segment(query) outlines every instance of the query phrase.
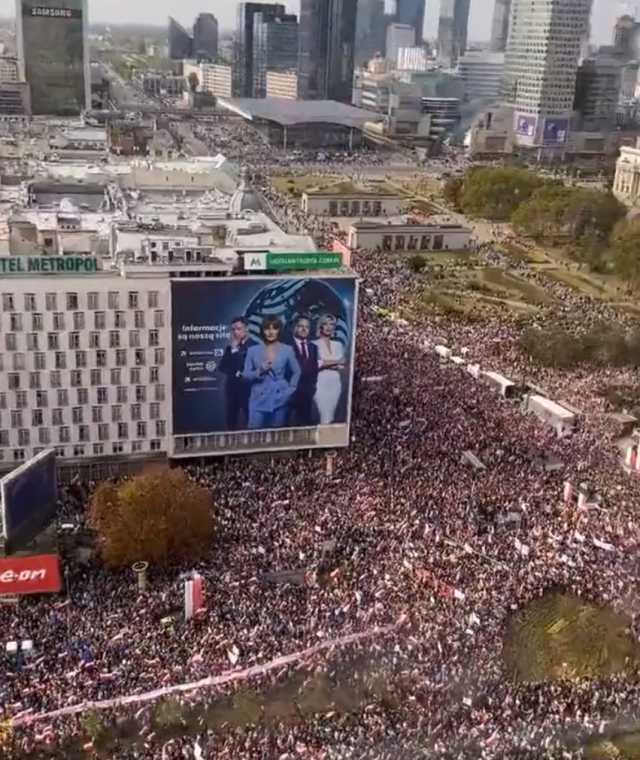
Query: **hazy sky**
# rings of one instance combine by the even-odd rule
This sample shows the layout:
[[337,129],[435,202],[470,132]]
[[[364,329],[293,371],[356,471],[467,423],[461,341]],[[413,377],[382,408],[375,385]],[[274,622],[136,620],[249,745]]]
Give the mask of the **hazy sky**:
[[[138,0],[134,3],[129,0],[89,0],[90,19],[95,21],[164,23],[168,15],[174,15],[178,20],[186,25],[191,24],[197,13],[205,11],[214,12],[223,28],[229,29],[235,27],[235,15],[236,1],[216,2],[208,0]],[[597,43],[605,44],[610,42],[612,23],[616,16],[623,12],[633,12],[636,2],[640,5],[640,0],[630,0],[626,3],[615,0],[594,0],[594,11],[592,21],[592,37]],[[491,15],[494,0],[471,0],[471,12],[469,28],[469,39],[489,39]],[[426,37],[436,36],[439,0],[426,0]],[[15,4],[14,0],[0,0],[0,15],[9,16],[14,14]],[[293,12],[298,12],[299,0],[278,0],[285,3]],[[386,0],[388,7],[394,0]]]

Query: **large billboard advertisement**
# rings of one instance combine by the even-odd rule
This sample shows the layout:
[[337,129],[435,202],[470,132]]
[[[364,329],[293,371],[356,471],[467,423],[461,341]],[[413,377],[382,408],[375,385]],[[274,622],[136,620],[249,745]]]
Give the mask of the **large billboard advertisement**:
[[516,131],[518,135],[529,137],[534,137],[535,135],[537,123],[537,118],[534,116],[523,114],[516,114]]
[[32,112],[36,115],[77,116],[86,108],[88,63],[84,32],[86,0],[18,0],[22,11],[18,16],[18,43],[23,56],[26,80],[30,84]]
[[0,493],[2,501],[3,533],[5,541],[5,549],[8,554],[21,550],[47,526],[55,517],[57,506],[56,458],[54,450],[45,450],[0,480]]
[[173,433],[177,454],[227,453],[232,451],[347,444],[354,360],[357,299],[357,278],[343,276],[244,277],[209,280],[176,280],[172,282],[173,400]]
[[543,123],[543,143],[546,145],[564,145],[567,141],[569,130],[569,119],[563,118],[546,118]]
[[61,576],[58,556],[54,554],[21,556],[0,559],[0,595],[15,595],[49,593],[58,593],[61,589]]

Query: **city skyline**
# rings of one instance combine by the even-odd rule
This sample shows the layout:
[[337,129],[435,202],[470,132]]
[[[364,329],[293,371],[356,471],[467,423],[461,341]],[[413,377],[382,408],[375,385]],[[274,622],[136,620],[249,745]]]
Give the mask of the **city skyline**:
[[[149,23],[166,26],[167,17],[172,16],[183,24],[192,24],[195,17],[202,12],[213,12],[218,20],[222,31],[231,31],[235,29],[237,2],[224,4],[220,7],[212,8],[201,0],[183,0],[179,4],[172,0],[145,0],[133,5],[127,0],[89,0],[89,16],[91,22]],[[595,0],[591,28],[594,43],[605,44],[610,42],[614,18],[634,8],[628,4],[606,0]],[[488,41],[490,37],[494,0],[472,0],[469,23],[469,41]],[[440,0],[427,0],[425,16],[425,39],[435,39],[437,35]],[[0,0],[0,17],[13,18],[15,10],[15,0]],[[287,5],[287,12],[299,14],[300,0],[294,0]],[[394,4],[387,0],[388,10]]]

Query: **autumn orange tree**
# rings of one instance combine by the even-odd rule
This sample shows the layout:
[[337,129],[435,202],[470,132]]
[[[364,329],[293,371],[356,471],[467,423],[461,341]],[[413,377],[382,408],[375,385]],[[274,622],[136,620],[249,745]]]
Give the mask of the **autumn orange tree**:
[[101,557],[106,564],[117,566],[143,561],[158,565],[174,559],[202,557],[208,552],[214,532],[214,523],[210,493],[195,483],[183,470],[159,467],[148,470],[128,481],[118,484],[110,482],[103,484],[95,491],[89,506],[89,524],[97,531]]

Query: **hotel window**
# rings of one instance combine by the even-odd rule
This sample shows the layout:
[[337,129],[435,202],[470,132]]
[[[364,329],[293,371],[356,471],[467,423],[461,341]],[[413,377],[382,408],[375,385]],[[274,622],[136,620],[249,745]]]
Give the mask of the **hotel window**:
[[74,311],[78,309],[78,293],[67,293],[66,295],[67,311]]
[[13,369],[17,371],[23,371],[25,368],[25,355],[22,353],[13,353]]
[[91,292],[87,294],[88,302],[88,309],[95,312],[99,307],[99,293],[95,292]]
[[72,408],[72,423],[75,425],[79,424],[83,422],[83,408],[78,406]]
[[11,410],[11,427],[15,429],[23,427],[23,414],[21,410]]
[[140,348],[140,332],[137,330],[131,330],[129,333],[129,346],[133,348]]
[[109,346],[112,348],[118,348],[120,345],[120,333],[117,331],[109,331]]
[[79,331],[84,330],[85,326],[85,316],[83,312],[74,312],[73,317],[74,330],[78,330]]
[[62,377],[61,372],[57,370],[50,372],[50,380],[49,384],[51,388],[62,388]]
[[141,329],[145,327],[145,319],[143,311],[136,311],[134,314],[134,327]]
[[38,352],[34,354],[34,366],[36,370],[46,370],[46,354],[43,352]]
[[58,406],[64,407],[69,405],[69,396],[68,389],[62,388],[57,390],[57,402]]
[[120,406],[113,406],[112,409],[112,422],[119,422],[122,418],[122,407]]
[[157,367],[150,367],[149,370],[149,382],[151,383],[155,383],[159,382],[159,368]]
[[9,329],[13,332],[19,332],[23,329],[22,327],[23,323],[22,318],[22,314],[16,313],[12,313],[10,316],[10,324]]
[[147,432],[147,427],[146,422],[140,420],[137,424],[137,437],[140,438],[146,438]]
[[144,366],[146,362],[145,357],[145,353],[144,349],[136,349],[134,356],[135,360],[135,364],[139,366]]
[[151,330],[149,333],[149,347],[157,347],[160,341],[159,338],[159,330]]
[[44,423],[44,417],[42,409],[33,409],[32,412],[32,422],[31,427],[41,427]]
[[127,365],[127,353],[125,349],[116,350],[115,362],[118,367],[123,367]]
[[44,321],[42,313],[35,313],[31,315],[32,327],[32,331],[40,331],[44,329]]
[[54,356],[54,364],[55,368],[61,370],[66,369],[67,365],[67,358],[65,353],[57,351]]
[[40,427],[38,433],[39,443],[46,446],[50,443],[51,439],[50,433],[49,429],[45,427]]
[[19,429],[18,432],[18,445],[25,447],[30,445],[30,431],[27,429]]
[[57,308],[57,293],[45,293],[45,306],[47,311],[55,311]]
[[86,406],[89,402],[88,393],[88,389],[84,388],[78,388],[77,391],[77,404],[82,406]]
[[64,314],[59,312],[55,312],[53,316],[53,329],[56,331],[63,331],[65,328],[65,323]]
[[109,440],[109,424],[100,424],[98,427],[98,440],[105,441]]
[[58,443],[69,443],[71,438],[70,433],[70,428],[66,426],[58,427]]
[[102,406],[92,406],[92,423],[101,423],[103,418],[103,413]]
[[56,351],[60,349],[59,335],[56,333],[47,333],[47,344],[48,350],[52,350]]
[[7,351],[13,351],[17,350],[17,337],[15,333],[7,333],[5,337],[5,346]]
[[21,409],[25,409],[29,406],[28,402],[28,398],[27,391],[21,391],[16,391],[16,396],[15,398],[16,402],[16,406]]
[[117,428],[117,434],[119,439],[128,439],[128,423],[124,422],[119,422]]
[[153,309],[157,308],[159,300],[159,293],[156,291],[150,291],[148,294],[148,308]]
[[139,296],[138,292],[128,292],[128,305],[129,309],[137,309],[139,305]]
[[98,350],[95,357],[96,361],[96,367],[107,367],[107,350]]
[[79,387],[83,385],[82,378],[82,370],[71,370],[70,375],[70,383],[72,387]]
[[76,368],[81,369],[86,368],[87,364],[87,356],[86,351],[75,351],[75,360]]
[[93,387],[101,385],[102,381],[102,374],[100,369],[93,368],[90,373],[90,385]]
[[64,419],[63,410],[59,408],[53,408],[52,411],[52,425],[56,426],[60,426],[64,423]]
[[104,453],[104,444],[94,443],[92,449],[93,447],[93,454],[96,455],[103,455]]
[[114,310],[119,308],[119,293],[113,291],[108,293],[108,308]]
[[154,364],[161,365],[165,364],[165,352],[164,348],[157,348],[154,352]]
[[113,368],[110,372],[110,385],[120,385],[121,381],[122,371],[117,368]]
[[165,322],[164,317],[164,311],[154,311],[154,325],[156,328],[160,328],[164,327]]
[[166,421],[162,420],[158,420],[156,423],[156,436],[161,437],[165,437],[166,435]]
[[116,400],[118,404],[126,404],[128,400],[128,388],[125,386],[118,386],[116,392]]
[[2,295],[3,311],[13,311],[14,307],[14,298],[13,294],[7,293],[3,293]]
[[35,294],[27,293],[24,296],[24,311],[33,311],[37,308],[36,303],[36,298]]
[[146,402],[146,386],[139,385],[141,386],[136,386],[135,398],[136,402]]
[[141,374],[141,369],[138,367],[132,367],[130,370],[130,385],[136,385],[142,383]]
[[116,311],[114,321],[115,328],[122,329],[126,328],[126,316],[125,312],[120,311]]
[[48,405],[48,396],[47,391],[38,390],[36,393],[36,406],[46,408]]
[[89,335],[89,347],[92,349],[96,349],[100,348],[100,332],[91,331]]
[[161,402],[165,400],[165,388],[164,384],[159,384],[154,386],[155,390],[155,400]]
[[104,330],[106,327],[106,316],[105,312],[97,311],[94,315],[94,326],[96,330]]
[[41,377],[39,372],[29,372],[29,388],[32,390],[36,390],[41,388]]
[[27,333],[27,350],[34,351],[38,350],[39,346],[38,337],[39,339],[38,333]]
[[97,389],[97,402],[100,404],[108,404],[108,388],[102,387]]
[[8,386],[9,390],[18,390],[20,387],[20,375],[16,373],[9,373],[8,378]]
[[69,349],[74,350],[80,348],[80,334],[77,332],[70,332],[69,335]]

